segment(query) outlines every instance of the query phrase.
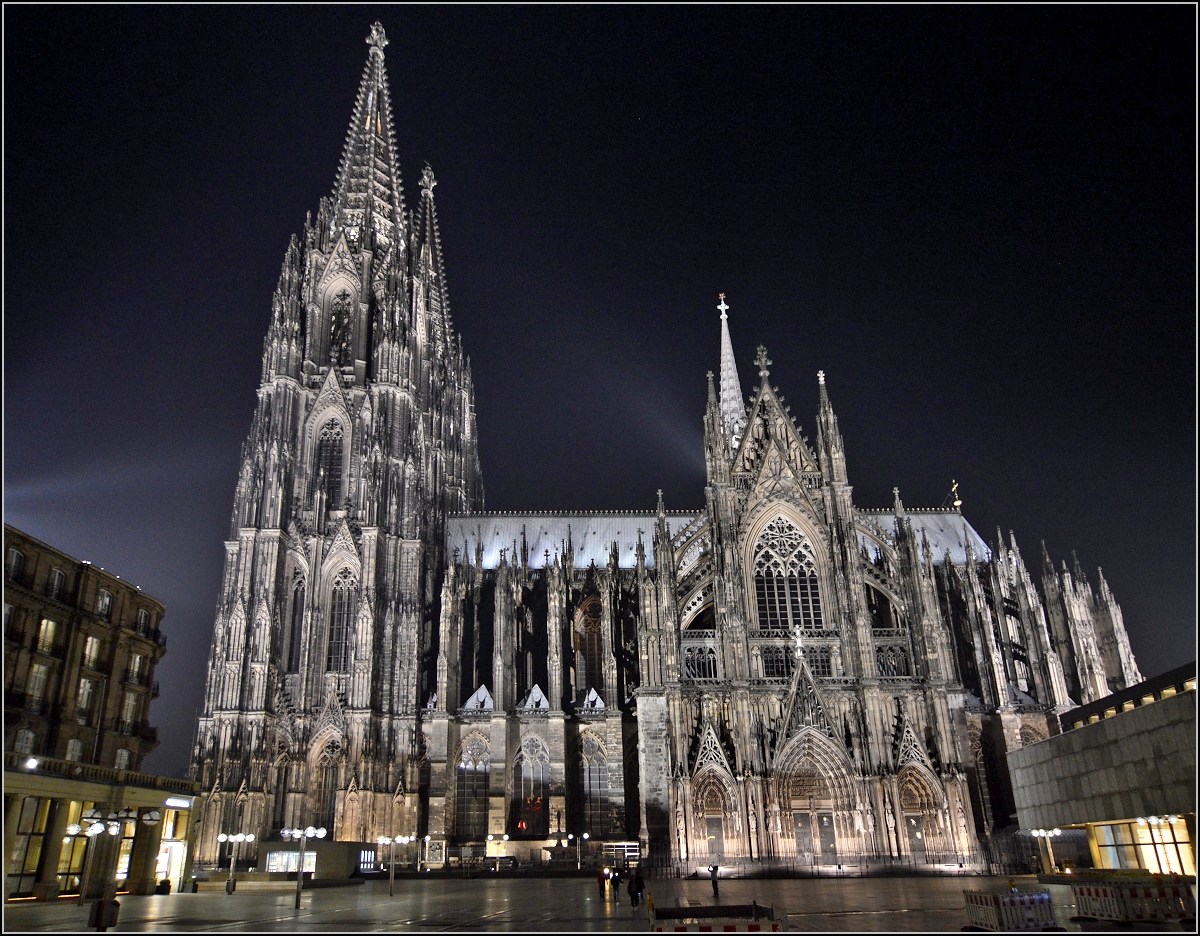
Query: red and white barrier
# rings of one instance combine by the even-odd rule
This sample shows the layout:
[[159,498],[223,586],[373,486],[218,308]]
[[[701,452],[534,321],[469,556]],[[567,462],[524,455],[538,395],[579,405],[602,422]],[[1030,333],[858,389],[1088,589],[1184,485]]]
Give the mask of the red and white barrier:
[[1167,886],[1104,884],[1071,885],[1078,914],[1108,921],[1127,922],[1143,922],[1194,919],[1196,915],[1195,896],[1190,886]]
[[766,921],[759,923],[705,924],[693,924],[657,923],[651,926],[651,932],[763,932],[781,932],[781,923],[777,921]]
[[1016,894],[1001,894],[964,891],[968,920],[972,924],[986,929],[1000,931],[1035,929],[1039,930],[1055,924],[1050,896],[1048,892]]

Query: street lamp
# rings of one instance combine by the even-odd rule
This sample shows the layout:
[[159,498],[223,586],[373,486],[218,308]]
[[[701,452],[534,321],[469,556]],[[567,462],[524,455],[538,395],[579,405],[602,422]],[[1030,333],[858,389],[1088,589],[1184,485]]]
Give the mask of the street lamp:
[[81,906],[83,902],[93,853],[92,839],[105,831],[105,825],[100,819],[101,813],[94,809],[85,810],[81,817],[83,821],[82,825],[74,823],[67,826],[66,835],[70,837],[76,837],[81,834],[87,838],[83,871],[81,877],[79,895],[77,904]]
[[426,834],[423,839],[423,845],[419,843],[418,845],[417,858],[417,867],[418,875],[421,871],[423,858],[422,851],[424,851],[424,857],[427,858],[428,843],[431,841],[431,835]]
[[1039,839],[1045,839],[1048,855],[1050,873],[1055,870],[1055,861],[1052,848],[1052,838],[1062,834],[1061,828],[1055,828],[1051,830],[1039,829],[1031,830],[1031,834]]
[[226,894],[233,894],[236,888],[236,883],[234,875],[236,858],[238,847],[242,842],[250,842],[254,841],[254,835],[241,833],[233,834],[220,833],[217,837],[219,843],[231,842],[230,871],[226,886]]
[[389,896],[393,896],[394,892],[394,870],[393,845],[397,843],[406,844],[412,839],[405,837],[396,838],[385,836],[380,836],[377,840],[380,845],[388,845],[389,862]]
[[569,832],[567,836],[568,841],[575,840],[577,847],[577,870],[581,870],[581,858],[582,842],[590,838],[590,834],[586,832],[582,834],[582,836],[577,838]]
[[295,909],[300,909],[301,894],[304,869],[304,856],[307,839],[311,837],[323,839],[328,832],[324,827],[316,828],[310,825],[304,828],[286,829],[281,830],[282,837],[286,840],[290,838],[298,840],[299,844],[299,849],[297,873],[297,883],[295,903]]

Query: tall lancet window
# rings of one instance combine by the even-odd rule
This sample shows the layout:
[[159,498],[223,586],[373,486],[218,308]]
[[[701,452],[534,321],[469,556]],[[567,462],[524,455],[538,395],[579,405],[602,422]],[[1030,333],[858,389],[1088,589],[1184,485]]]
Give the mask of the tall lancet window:
[[787,630],[791,629],[818,630],[824,628],[813,549],[807,537],[786,519],[779,517],[767,525],[759,539],[755,552],[753,566],[759,625],[761,630]]
[[514,771],[514,785],[517,794],[515,830],[517,835],[543,839],[548,833],[548,822],[549,804],[548,789],[550,777],[549,756],[545,745],[537,737],[527,737],[520,747]]
[[455,796],[455,830],[458,841],[482,841],[487,834],[488,816],[488,776],[490,764],[489,744],[482,738],[474,734],[463,743],[456,771]]
[[601,605],[598,597],[592,595],[585,599],[578,610],[576,618],[575,636],[576,690],[581,693],[593,688],[602,693],[604,689],[603,660],[603,646],[601,630]]
[[350,570],[346,569],[338,574],[332,590],[331,603],[330,633],[327,660],[327,670],[333,672],[344,672],[349,670],[351,633],[355,611],[357,585]]
[[289,640],[287,652],[286,669],[288,673],[299,673],[304,614],[305,588],[303,579],[297,579],[293,590]]
[[592,838],[602,838],[606,833],[606,809],[608,798],[607,758],[603,745],[590,731],[583,734],[581,746],[582,814],[583,831],[588,832]]
[[343,455],[343,431],[339,422],[331,421],[322,428],[318,439],[316,469],[321,478],[328,509],[338,509],[341,501]]

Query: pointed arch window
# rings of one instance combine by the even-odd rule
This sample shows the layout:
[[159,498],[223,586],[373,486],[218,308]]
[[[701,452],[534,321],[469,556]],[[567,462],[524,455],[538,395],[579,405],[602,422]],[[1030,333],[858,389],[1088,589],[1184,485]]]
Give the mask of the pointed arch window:
[[606,753],[603,746],[595,736],[589,732],[583,736],[581,748],[581,766],[583,819],[583,829],[594,839],[603,838],[606,833],[606,807],[608,799],[608,777]]
[[585,599],[579,608],[575,633],[576,645],[575,651],[576,665],[576,690],[581,693],[586,693],[590,688],[602,693],[604,689],[600,599],[594,595]]
[[344,436],[341,424],[335,420],[331,420],[322,428],[318,438],[317,451],[317,475],[326,499],[326,503],[329,509],[337,509],[341,501],[343,462],[343,448]]
[[288,653],[286,663],[286,673],[298,673],[301,655],[304,613],[305,593],[304,579],[300,578],[296,580],[293,591],[292,600],[292,610],[290,624]]
[[819,630],[824,627],[814,553],[811,543],[798,528],[782,517],[778,517],[766,526],[755,548],[753,567],[759,626],[761,630],[784,631],[792,629]]
[[338,762],[340,751],[336,744],[330,744],[322,753],[316,765],[315,789],[312,800],[315,814],[313,824],[333,832],[336,813],[338,786]]
[[514,771],[514,784],[517,794],[514,829],[517,835],[544,839],[548,834],[548,822],[549,802],[548,789],[550,776],[549,755],[545,745],[538,738],[527,738],[521,745]]
[[332,591],[331,604],[330,633],[327,658],[327,672],[344,672],[349,669],[351,633],[355,612],[357,584],[350,570],[345,568],[336,577]]
[[488,774],[490,762],[489,746],[485,740],[478,736],[471,736],[464,742],[456,769],[455,802],[456,838],[460,841],[482,841],[487,833],[488,797]]

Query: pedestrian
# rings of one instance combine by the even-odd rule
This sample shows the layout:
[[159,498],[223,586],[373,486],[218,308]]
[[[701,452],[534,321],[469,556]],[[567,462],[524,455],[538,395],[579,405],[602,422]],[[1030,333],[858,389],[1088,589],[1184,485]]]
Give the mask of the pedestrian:
[[715,864],[710,866],[710,876],[714,898],[719,898],[718,885],[718,878],[719,866]]
[[619,892],[621,877],[620,872],[618,868],[613,868],[610,879],[612,887],[612,899],[619,900]]
[[635,872],[634,877],[635,887],[635,891],[639,905],[642,901],[645,888],[644,885],[644,879],[639,868]]
[[627,889],[632,909],[636,909],[638,905],[638,895],[636,887],[636,878],[634,874],[630,874],[627,884]]
[[597,874],[597,882],[598,884],[600,897],[603,899],[605,894],[605,881],[606,875],[603,869]]

